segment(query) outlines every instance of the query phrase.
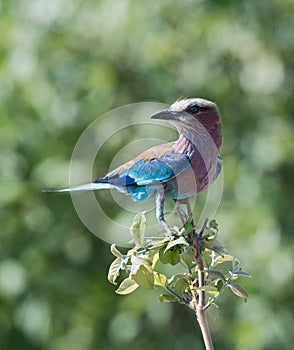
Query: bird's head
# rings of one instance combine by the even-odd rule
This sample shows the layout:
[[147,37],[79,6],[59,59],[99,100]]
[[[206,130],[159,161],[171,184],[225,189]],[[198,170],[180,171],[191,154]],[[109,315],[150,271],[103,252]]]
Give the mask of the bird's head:
[[156,119],[167,120],[178,129],[179,133],[200,133],[206,130],[213,139],[218,148],[221,146],[222,139],[221,132],[221,119],[217,105],[213,102],[199,98],[192,98],[190,99],[186,99],[178,100],[172,104],[169,108],[156,113],[151,116],[152,119]]

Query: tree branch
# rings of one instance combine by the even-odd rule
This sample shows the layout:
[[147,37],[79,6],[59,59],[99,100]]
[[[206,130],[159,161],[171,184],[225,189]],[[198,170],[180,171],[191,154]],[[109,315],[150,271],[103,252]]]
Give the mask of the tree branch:
[[195,311],[198,323],[200,327],[203,338],[205,345],[206,350],[212,350],[214,349],[213,345],[210,331],[207,319],[205,306],[206,302],[206,294],[204,290],[200,289],[205,286],[205,275],[203,257],[201,251],[201,246],[199,240],[200,237],[199,233],[196,237],[196,242],[195,246],[196,252],[196,260],[198,267],[198,286],[199,290],[198,295],[199,296],[198,301],[196,298],[196,309]]
[[[207,319],[206,312],[206,292],[202,289],[205,285],[205,276],[204,263],[201,248],[202,241],[203,239],[202,235],[205,229],[207,224],[207,219],[204,223],[202,228],[198,234],[194,227],[191,233],[190,237],[193,243],[193,246],[195,250],[195,259],[197,264],[198,270],[198,292],[194,294],[189,306],[193,309],[196,315],[198,323],[200,327],[206,350],[214,350],[210,330]],[[193,217],[191,217],[191,223],[193,223]],[[189,212],[189,206],[188,209]]]

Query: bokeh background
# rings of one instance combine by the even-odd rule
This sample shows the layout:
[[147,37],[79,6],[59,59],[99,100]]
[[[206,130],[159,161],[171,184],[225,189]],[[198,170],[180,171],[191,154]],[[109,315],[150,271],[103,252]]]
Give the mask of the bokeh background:
[[[239,1],[225,0],[142,1],[52,0],[1,0],[0,5],[0,175],[0,348],[4,350],[157,349],[204,349],[193,313],[184,307],[158,303],[158,293],[140,290],[129,296],[117,296],[105,277],[112,258],[109,245],[89,232],[78,219],[69,196],[41,194],[43,187],[67,185],[69,163],[74,146],[83,130],[101,114],[120,105],[144,101],[171,103],[179,97],[203,97],[217,101],[224,121],[224,145],[222,149],[225,173],[224,195],[217,216],[221,229],[220,238],[230,252],[241,259],[244,269],[253,275],[253,279],[241,281],[251,294],[247,305],[228,291],[221,298],[218,309],[210,309],[209,318],[216,349],[259,350],[291,349],[294,343],[293,320],[294,278],[293,257],[294,131],[293,67],[294,51],[294,2],[290,0]],[[111,161],[110,155],[106,152],[99,158],[97,167],[104,172]],[[114,215],[122,215],[106,197],[105,204]],[[114,152],[128,142],[127,138],[114,146]]]

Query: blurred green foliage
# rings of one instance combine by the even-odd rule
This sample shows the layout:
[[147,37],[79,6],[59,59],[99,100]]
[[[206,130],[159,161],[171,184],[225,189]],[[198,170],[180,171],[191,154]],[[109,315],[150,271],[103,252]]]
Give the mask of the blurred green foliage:
[[[0,347],[5,350],[156,349],[202,348],[201,336],[192,312],[180,306],[159,303],[156,294],[140,290],[128,296],[117,296],[106,278],[108,267],[112,259],[108,245],[87,231],[77,217],[69,196],[41,194],[41,188],[66,184],[71,153],[80,134],[90,122],[107,110],[128,103],[143,101],[172,102],[181,96],[208,98],[218,103],[224,122],[224,143],[223,150],[225,185],[223,199],[217,215],[222,235],[221,239],[233,254],[241,258],[244,269],[253,275],[253,279],[242,282],[251,295],[247,304],[227,293],[222,296],[220,309],[210,311],[210,322],[216,349],[259,350],[291,349],[293,345],[294,249],[293,241],[294,143],[293,57],[294,53],[294,0],[235,1],[229,0],[138,1],[52,0],[1,0],[0,5],[0,208],[1,237],[0,246]],[[98,161],[105,170],[111,160],[106,152]]]

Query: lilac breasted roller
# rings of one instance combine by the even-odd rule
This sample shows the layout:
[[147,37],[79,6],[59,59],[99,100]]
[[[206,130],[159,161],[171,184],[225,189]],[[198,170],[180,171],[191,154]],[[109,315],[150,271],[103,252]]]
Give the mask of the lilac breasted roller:
[[156,199],[156,217],[170,235],[170,230],[164,218],[164,199],[184,200],[206,189],[219,174],[222,168],[222,161],[220,157],[220,148],[222,143],[221,118],[216,104],[210,101],[199,98],[177,100],[169,108],[153,114],[150,118],[168,120],[178,131],[180,137],[176,141],[158,145],[147,150],[131,160],[105,175],[90,183],[56,191],[62,192],[114,189],[127,194],[135,201],[141,201],[151,198]]

